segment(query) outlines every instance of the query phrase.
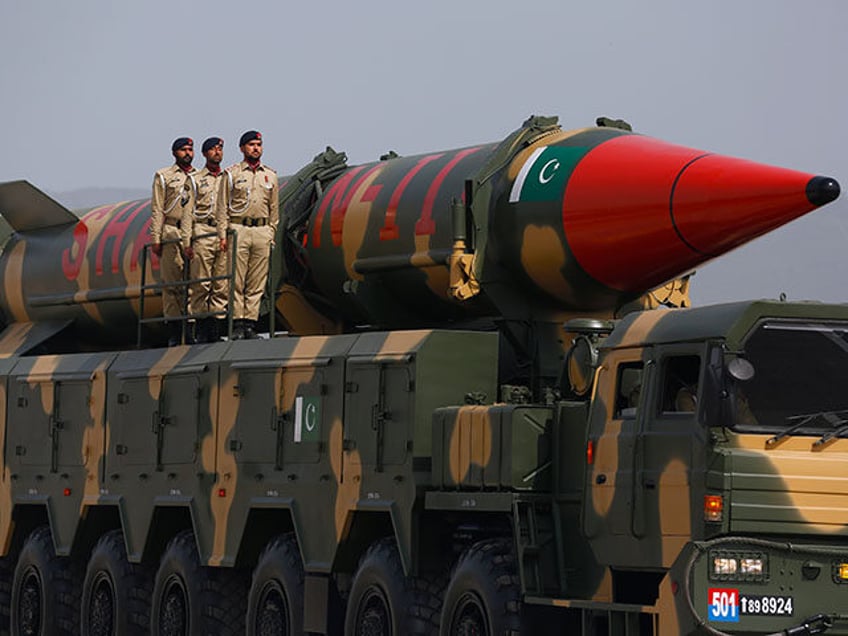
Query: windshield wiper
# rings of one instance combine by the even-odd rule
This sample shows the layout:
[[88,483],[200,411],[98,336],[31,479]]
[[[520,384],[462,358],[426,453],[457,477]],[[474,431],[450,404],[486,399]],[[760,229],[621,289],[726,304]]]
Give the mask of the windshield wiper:
[[848,430],[848,411],[844,410],[832,411],[820,412],[809,414],[790,416],[785,419],[789,422],[797,421],[782,432],[768,439],[765,444],[767,448],[772,447],[782,440],[791,435],[796,431],[813,422],[820,418],[824,420],[830,427],[837,427],[836,430],[825,433],[814,445],[815,448],[835,437]]
[[825,414],[825,418],[835,429],[825,433],[811,446],[815,450],[834,439],[840,436],[848,430],[848,418],[845,417],[845,411],[833,412]]

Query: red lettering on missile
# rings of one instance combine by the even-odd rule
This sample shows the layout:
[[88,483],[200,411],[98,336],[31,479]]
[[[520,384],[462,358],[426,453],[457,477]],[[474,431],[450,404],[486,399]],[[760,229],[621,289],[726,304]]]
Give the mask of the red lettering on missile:
[[328,207],[332,205],[331,210],[340,205],[345,191],[353,179],[366,166],[359,166],[346,173],[334,183],[325,194],[315,218],[313,232],[313,246],[317,248],[320,247],[320,237],[322,229],[324,216]]
[[374,201],[381,190],[383,186],[380,184],[376,185],[372,185],[367,188],[361,199],[361,202],[366,203],[370,203]]
[[380,240],[391,240],[399,238],[399,230],[396,223],[397,209],[399,202],[404,191],[416,174],[428,164],[444,156],[444,153],[425,156],[417,162],[412,168],[403,178],[396,187],[391,196],[387,207],[384,225],[379,234]]
[[[133,250],[131,255],[130,270],[134,271],[138,268],[138,264],[140,260],[140,254],[145,244],[144,237],[149,236],[150,227],[152,220],[149,215],[147,219],[137,236],[133,246]],[[151,262],[151,269],[155,271],[159,271],[159,258],[150,250],[149,255]],[[145,204],[149,204],[148,200]]]
[[378,164],[374,166],[359,178],[348,191],[339,205],[334,205],[331,210],[331,234],[333,245],[337,247],[341,245],[342,241],[343,221],[352,198],[364,182],[376,172],[380,170],[383,166]]
[[79,274],[83,263],[88,240],[88,229],[84,222],[80,221],[74,228],[73,233],[73,247],[64,249],[62,256],[62,267],[65,277],[70,281],[74,281]]
[[[113,216],[101,232],[97,240],[97,249],[95,259],[95,271],[97,275],[102,275],[104,271],[103,264],[103,257],[108,239],[113,239],[111,259],[111,273],[118,273],[120,269],[120,253],[122,244],[128,228],[143,207],[147,202],[140,202],[132,209],[132,204],[128,205]],[[124,220],[120,220],[123,215],[130,211]]]
[[[433,207],[436,196],[445,179],[452,169],[464,158],[478,151],[482,147],[475,147],[462,150],[456,153],[454,157],[440,170],[429,187],[424,199],[421,217],[416,224],[415,229],[415,235],[431,235],[435,233],[435,223],[432,218]],[[462,195],[464,198],[464,190]]]
[[74,255],[74,247],[63,250],[62,257],[62,267],[65,277],[70,281],[75,280],[78,276],[83,264],[88,243],[88,230],[87,221],[97,221],[111,214],[118,206],[113,204],[99,207],[90,211],[74,229],[73,238],[76,253]]

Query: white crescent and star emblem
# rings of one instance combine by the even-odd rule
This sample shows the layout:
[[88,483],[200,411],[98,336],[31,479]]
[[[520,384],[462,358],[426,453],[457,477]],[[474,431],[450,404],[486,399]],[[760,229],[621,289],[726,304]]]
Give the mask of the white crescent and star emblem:
[[[540,184],[546,184],[552,180],[556,172],[560,166],[560,162],[556,159],[551,159],[541,168],[538,179]],[[546,177],[546,171],[551,168],[550,174]]]
[[307,403],[305,410],[305,427],[308,432],[312,432],[315,428],[317,421],[316,412],[316,408],[315,404],[310,402],[311,403]]

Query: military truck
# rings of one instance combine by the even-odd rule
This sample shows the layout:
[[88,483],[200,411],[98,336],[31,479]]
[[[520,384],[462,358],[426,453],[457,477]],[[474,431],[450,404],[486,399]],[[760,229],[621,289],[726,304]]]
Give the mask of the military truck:
[[[844,512],[848,407],[843,396],[848,306],[769,301],[669,310],[656,305],[685,305],[685,276],[691,267],[837,197],[836,181],[702,153],[634,135],[621,124],[564,132],[550,121],[530,120],[503,142],[420,157],[388,157],[370,166],[341,167],[321,155],[280,189],[287,216],[266,305],[268,334],[261,339],[159,348],[154,326],[132,347],[139,321],[156,316],[156,286],[141,285],[146,236],[142,201],[71,214],[25,183],[0,184],[0,207],[14,231],[0,255],[4,331],[0,335],[0,432],[3,442],[0,494],[0,628],[15,634],[585,634],[848,634],[839,601],[848,577]],[[622,177],[614,189],[604,175]]]

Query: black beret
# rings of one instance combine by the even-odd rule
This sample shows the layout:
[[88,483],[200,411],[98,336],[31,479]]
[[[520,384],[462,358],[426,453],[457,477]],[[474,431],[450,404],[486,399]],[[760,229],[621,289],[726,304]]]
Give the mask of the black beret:
[[172,145],[172,151],[175,151],[187,145],[193,145],[193,140],[188,137],[180,137],[175,139]]
[[261,133],[255,130],[251,130],[244,133],[241,137],[239,142],[239,146],[243,146],[253,140],[257,139],[261,141],[262,137]]
[[205,153],[212,148],[219,145],[223,145],[223,140],[218,137],[209,137],[203,142],[202,147],[202,152]]

